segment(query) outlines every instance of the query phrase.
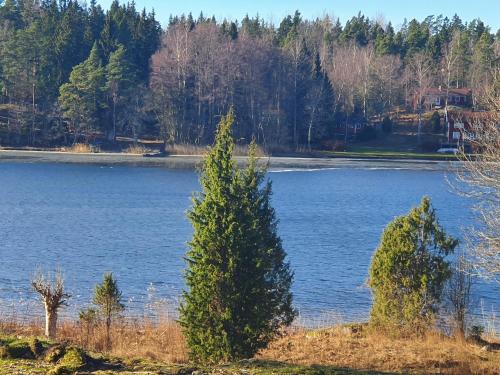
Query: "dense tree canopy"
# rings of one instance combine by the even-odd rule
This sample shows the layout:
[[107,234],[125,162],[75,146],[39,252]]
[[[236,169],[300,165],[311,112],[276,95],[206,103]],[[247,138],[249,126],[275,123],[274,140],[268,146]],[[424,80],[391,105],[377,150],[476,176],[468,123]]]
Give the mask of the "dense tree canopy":
[[[326,16],[313,20],[305,20],[298,11],[273,26],[259,17],[245,17],[240,21],[190,15],[173,16],[163,31],[152,13],[137,10],[133,1],[123,5],[115,0],[106,12],[92,0],[88,5],[74,0],[54,0],[36,1],[6,0],[0,6],[0,144],[16,144],[51,145],[102,137],[114,142],[116,134],[136,137],[140,135],[163,139],[165,143],[212,143],[219,117],[233,105],[238,119],[234,131],[239,141],[247,143],[253,138],[268,148],[317,148],[331,143],[338,128],[382,118],[401,106],[415,111],[414,101],[426,87],[473,88],[473,104],[479,108],[482,89],[498,78],[500,47],[499,34],[477,19],[465,24],[459,17],[430,16],[421,21],[414,19],[406,21],[397,31],[392,24],[358,14],[342,25],[339,20]],[[97,106],[102,109],[100,115],[82,119],[90,125],[83,128],[76,126],[74,116],[68,114],[66,100],[58,96],[72,84],[71,75],[89,56],[94,46],[105,73],[106,86]]]

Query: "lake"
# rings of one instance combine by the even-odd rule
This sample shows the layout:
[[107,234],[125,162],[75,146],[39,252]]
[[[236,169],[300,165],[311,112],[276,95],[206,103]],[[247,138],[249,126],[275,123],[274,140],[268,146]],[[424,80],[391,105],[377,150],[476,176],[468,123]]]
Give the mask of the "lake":
[[[42,307],[30,287],[30,279],[37,268],[52,270],[59,267],[64,270],[67,288],[72,297],[63,315],[74,316],[78,310],[89,304],[94,286],[101,280],[104,272],[112,271],[117,278],[124,295],[129,313],[140,315],[148,311],[154,301],[169,301],[171,306],[175,306],[183,286],[184,253],[191,234],[191,227],[185,216],[192,192],[200,189],[195,171],[144,167],[14,163],[5,162],[0,164],[0,308],[3,313],[32,317],[42,314]],[[442,225],[449,233],[459,237],[472,218],[469,201],[451,191],[444,171],[385,169],[341,169],[272,171],[268,174],[274,187],[273,203],[280,221],[279,232],[295,273],[294,300],[304,322],[318,324],[335,320],[352,321],[367,318],[371,302],[370,292],[365,284],[370,260],[386,224],[396,216],[405,213],[425,195],[430,196]],[[498,286],[478,281],[474,287],[475,312],[500,313],[500,291]]]

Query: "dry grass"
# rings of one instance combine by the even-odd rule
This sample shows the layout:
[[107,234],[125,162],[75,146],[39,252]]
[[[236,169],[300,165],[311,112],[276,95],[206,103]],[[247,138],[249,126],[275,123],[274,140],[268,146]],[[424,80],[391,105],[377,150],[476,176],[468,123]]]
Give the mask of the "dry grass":
[[[173,145],[167,145],[167,153],[174,155],[205,155],[209,150],[209,146],[201,146],[185,144],[177,144]],[[248,156],[248,145],[236,145],[234,151],[234,156]],[[259,146],[257,148],[257,157],[263,157],[267,156],[265,151]]]
[[[154,323],[147,319],[121,318],[114,323],[111,334],[112,340],[112,350],[106,354],[124,358],[139,358],[155,360],[171,363],[186,363],[188,359],[187,348],[180,326],[174,320],[160,320]],[[90,327],[75,321],[63,321],[58,326],[57,341],[65,341],[83,348],[91,352],[105,352],[105,332],[102,324]],[[43,320],[26,323],[8,322],[0,322],[0,333],[23,336],[43,336]]]
[[303,365],[324,365],[361,370],[412,373],[470,374],[500,374],[500,351],[490,351],[462,340],[450,338],[434,333],[429,333],[425,338],[390,338],[379,333],[359,332],[355,333],[344,325],[333,328],[313,331],[301,330],[288,334],[275,342],[266,350],[261,353],[261,359],[285,361]]
[[142,145],[138,144],[135,145],[131,144],[133,145],[129,145],[123,152],[128,154],[141,155],[142,155],[147,153],[151,151]]
[[64,147],[59,150],[63,152],[76,153],[91,153],[92,150],[88,144],[81,143],[77,143],[73,145],[68,147]]
[[[314,330],[296,328],[289,331],[259,355],[259,359],[284,362],[297,365],[318,365],[357,370],[410,373],[471,374],[500,374],[500,351],[489,350],[462,340],[452,339],[436,333],[429,333],[425,338],[391,338],[375,332],[340,325],[333,328]],[[170,363],[188,363],[188,350],[180,327],[175,321],[167,318],[154,323],[144,319],[125,318],[116,322],[112,332],[113,348],[109,354],[124,358],[141,358]],[[58,335],[60,340],[65,340],[94,352],[103,351],[104,333],[101,327],[90,328],[74,322],[63,322],[59,327]],[[0,324],[0,332],[29,336],[42,334],[43,320],[27,324]]]

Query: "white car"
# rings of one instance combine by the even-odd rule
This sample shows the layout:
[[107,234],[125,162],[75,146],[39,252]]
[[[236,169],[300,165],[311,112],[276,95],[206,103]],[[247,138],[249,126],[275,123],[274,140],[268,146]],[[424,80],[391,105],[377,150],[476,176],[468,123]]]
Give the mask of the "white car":
[[447,147],[449,148],[441,148],[437,150],[437,153],[444,154],[456,154],[460,151],[456,148],[451,148]]

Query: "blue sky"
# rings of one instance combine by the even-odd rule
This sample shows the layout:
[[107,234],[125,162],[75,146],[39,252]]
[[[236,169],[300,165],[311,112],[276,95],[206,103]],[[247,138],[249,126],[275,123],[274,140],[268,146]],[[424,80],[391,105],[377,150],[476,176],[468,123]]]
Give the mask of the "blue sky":
[[[264,19],[278,24],[284,15],[292,13],[297,9],[307,18],[314,18],[322,15],[326,12],[340,18],[342,23],[360,11],[371,18],[381,16],[387,21],[391,21],[396,26],[400,25],[405,17],[409,19],[416,18],[420,20],[431,14],[437,15],[442,14],[452,16],[456,13],[465,21],[469,21],[475,18],[480,18],[496,32],[500,26],[500,0],[377,0],[248,0],[244,1],[230,0],[136,0],[137,8],[154,8],[160,22],[164,25],[168,20],[170,14],[179,14],[192,12],[196,17],[202,9],[205,15],[214,15],[218,18],[236,18],[240,20],[247,13],[251,15],[260,14]],[[97,0],[104,8],[108,8],[112,0]]]

